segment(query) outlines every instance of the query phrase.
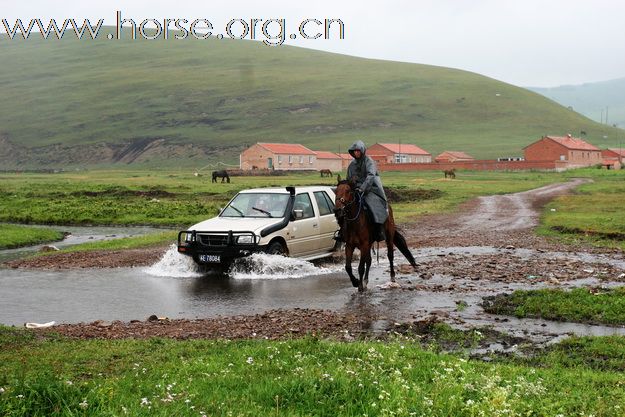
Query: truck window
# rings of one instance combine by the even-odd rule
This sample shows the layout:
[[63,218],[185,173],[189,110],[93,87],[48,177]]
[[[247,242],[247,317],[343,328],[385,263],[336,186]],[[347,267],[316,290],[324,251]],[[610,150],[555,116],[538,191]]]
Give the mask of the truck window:
[[302,210],[303,214],[303,218],[309,218],[314,217],[314,212],[311,200],[308,193],[301,193],[303,194],[298,194],[295,198],[293,210]]
[[330,205],[330,200],[326,193],[322,191],[313,192],[320,212],[320,216],[328,215],[333,213],[333,206]]

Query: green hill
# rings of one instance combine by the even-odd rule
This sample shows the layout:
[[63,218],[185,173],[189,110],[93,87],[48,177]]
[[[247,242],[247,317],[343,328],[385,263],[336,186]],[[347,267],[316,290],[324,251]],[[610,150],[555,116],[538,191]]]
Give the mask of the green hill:
[[566,107],[570,107],[584,115],[596,121],[606,121],[606,112],[607,114],[607,124],[612,125],[625,126],[625,78],[621,78],[602,82],[587,83],[579,85],[566,85],[549,88],[530,87],[529,89],[553,100]]
[[0,168],[95,166],[131,163],[156,166],[202,165],[219,160],[237,164],[240,150],[257,141],[298,142],[317,150],[344,151],[357,137],[372,145],[376,141],[414,143],[435,154],[446,149],[466,151],[480,158],[521,155],[521,148],[543,135],[586,132],[588,140],[601,147],[608,129],[535,93],[473,73],[441,67],[358,58],[295,47],[268,47],[259,42],[226,40],[77,40],[69,36],[60,41],[33,37],[25,41],[0,38]]

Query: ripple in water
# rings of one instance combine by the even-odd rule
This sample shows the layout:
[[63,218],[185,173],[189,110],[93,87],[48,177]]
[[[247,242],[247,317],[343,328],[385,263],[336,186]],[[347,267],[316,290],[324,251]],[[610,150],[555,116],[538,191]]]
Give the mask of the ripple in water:
[[171,246],[160,261],[150,267],[145,269],[144,272],[151,275],[161,277],[199,277],[203,275],[191,257],[180,254],[177,250],[177,245],[173,244]]
[[299,259],[258,253],[237,261],[234,263],[229,272],[230,277],[237,279],[282,279],[303,278],[309,276],[322,275],[336,272],[342,268],[340,266],[324,267],[318,267],[310,262]]

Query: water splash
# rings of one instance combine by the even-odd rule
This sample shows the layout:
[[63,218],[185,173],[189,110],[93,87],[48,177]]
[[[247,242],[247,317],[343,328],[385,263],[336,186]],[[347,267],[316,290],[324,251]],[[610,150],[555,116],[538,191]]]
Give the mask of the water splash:
[[232,266],[229,272],[229,276],[235,279],[260,279],[275,280],[282,279],[303,278],[309,276],[315,276],[337,272],[342,267],[333,265],[330,267],[320,267],[316,266],[310,262],[299,259],[267,254],[257,253],[243,259],[237,260]]
[[198,277],[203,275],[193,260],[189,257],[178,253],[176,244],[172,244],[168,250],[158,262],[150,267],[145,269],[144,272],[151,275],[161,277]]

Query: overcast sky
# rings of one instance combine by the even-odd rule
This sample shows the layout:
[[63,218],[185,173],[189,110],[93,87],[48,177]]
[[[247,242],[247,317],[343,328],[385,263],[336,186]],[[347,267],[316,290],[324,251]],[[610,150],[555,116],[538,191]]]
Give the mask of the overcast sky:
[[116,25],[116,10],[138,22],[150,18],[162,20],[166,18],[207,19],[217,28],[223,28],[230,19],[256,19],[286,18],[287,33],[293,33],[298,23],[305,19],[338,18],[345,23],[345,39],[286,40],[290,44],[363,57],[452,67],[471,71],[520,86],[555,86],[565,84],[577,84],[625,77],[625,0],[424,0],[402,1],[335,0],[295,1],[270,0],[260,1],[160,1],[156,0],[104,1],[67,0],[60,2],[45,0],[12,1],[0,0],[0,18],[6,18],[12,25],[18,17],[26,23],[33,18],[62,20],[66,18],[89,19],[94,22],[102,17],[105,25]]

